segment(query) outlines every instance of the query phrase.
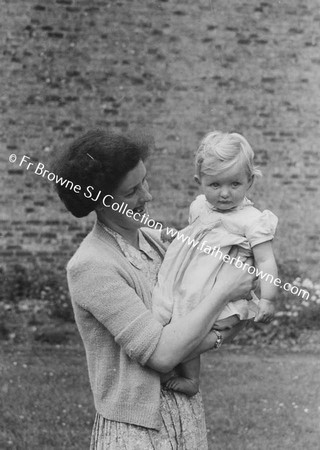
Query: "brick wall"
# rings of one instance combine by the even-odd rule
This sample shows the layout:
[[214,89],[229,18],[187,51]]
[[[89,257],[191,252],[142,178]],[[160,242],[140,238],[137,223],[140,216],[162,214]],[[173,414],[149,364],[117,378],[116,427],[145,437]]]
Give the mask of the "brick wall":
[[271,2],[252,2],[239,0],[195,2],[188,0],[145,2],[138,1],[32,0],[1,0],[0,22],[5,38],[0,58],[1,88],[0,168],[1,172],[0,210],[1,236],[0,250],[6,264],[34,259],[59,266],[64,265],[92,223],[93,217],[77,221],[67,213],[57,199],[51,182],[8,162],[9,154],[28,155],[34,160],[47,164],[52,154],[88,128],[100,126],[122,131],[142,124],[152,128],[156,138],[157,150],[149,163],[150,172],[149,181],[154,197],[152,211],[156,219],[182,226],[186,223],[188,205],[198,190],[193,181],[193,153],[202,134],[213,128],[242,132],[248,138],[255,150],[264,175],[251,194],[259,207],[273,210],[281,218],[275,246],[278,259],[283,262],[297,261],[302,270],[314,277],[318,275],[320,201],[318,180],[320,167],[319,148],[319,27],[320,17],[318,0]]

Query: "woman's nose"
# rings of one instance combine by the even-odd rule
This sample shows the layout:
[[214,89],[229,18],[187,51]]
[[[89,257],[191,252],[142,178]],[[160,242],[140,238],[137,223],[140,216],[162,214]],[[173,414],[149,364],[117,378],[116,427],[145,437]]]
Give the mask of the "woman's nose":
[[147,183],[146,182],[142,188],[141,193],[141,197],[144,202],[148,202],[152,200],[152,196],[149,191],[149,187]]
[[152,200],[152,196],[149,191],[146,191],[146,195],[145,202],[148,202]]

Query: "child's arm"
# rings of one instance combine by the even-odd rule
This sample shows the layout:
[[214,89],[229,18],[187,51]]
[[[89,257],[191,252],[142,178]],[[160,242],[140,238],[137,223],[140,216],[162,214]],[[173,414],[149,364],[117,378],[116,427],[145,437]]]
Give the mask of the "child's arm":
[[271,321],[274,316],[275,309],[272,301],[276,298],[277,292],[277,288],[273,282],[278,276],[278,272],[272,246],[272,240],[253,246],[253,251],[255,263],[259,272],[257,273],[261,281],[261,297],[259,305],[259,312],[255,319],[255,322],[262,322],[267,323]]

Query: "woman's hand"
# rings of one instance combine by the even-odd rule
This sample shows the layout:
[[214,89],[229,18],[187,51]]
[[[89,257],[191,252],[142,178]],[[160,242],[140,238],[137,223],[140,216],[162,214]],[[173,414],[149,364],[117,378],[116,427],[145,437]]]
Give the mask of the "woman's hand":
[[248,268],[253,265],[253,258],[238,258],[238,249],[234,246],[229,253],[230,258],[229,262],[224,263],[217,277],[215,288],[223,291],[228,301],[233,301],[245,298],[251,299],[250,291],[255,289],[257,277],[254,272],[254,275],[248,273]]
[[161,238],[162,242],[166,243],[167,242],[171,243],[175,238],[178,232],[179,231],[174,228],[170,228],[166,227],[167,228],[162,229],[161,234]]

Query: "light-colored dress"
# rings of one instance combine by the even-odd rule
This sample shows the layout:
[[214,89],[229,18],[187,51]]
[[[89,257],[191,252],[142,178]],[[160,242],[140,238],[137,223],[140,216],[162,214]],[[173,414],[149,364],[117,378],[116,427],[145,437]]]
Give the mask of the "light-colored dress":
[[[169,390],[161,389],[160,410],[162,425],[159,431],[121,422],[106,419],[97,412],[92,432],[90,450],[208,450],[207,437],[204,411],[201,394],[190,398],[185,395]],[[158,272],[162,262],[162,258],[139,231],[139,250],[130,245],[121,235],[106,227],[106,231],[114,237],[122,251],[131,264],[140,270],[140,276],[145,278],[149,285],[151,293],[156,282]]]
[[[181,230],[169,247],[158,275],[158,281],[153,293],[152,305],[154,315],[164,324],[174,320],[185,315],[195,308],[204,297],[209,294],[213,288],[218,273],[232,246],[238,246],[240,250],[239,255],[239,261],[244,263],[246,259],[252,255],[252,247],[273,239],[278,219],[271,211],[267,210],[262,212],[253,206],[252,202],[246,198],[237,208],[224,212],[217,211],[206,199],[205,195],[199,195],[190,207],[189,226]],[[256,300],[247,301],[241,299],[235,302],[231,302],[222,310],[218,320],[235,314],[242,320],[254,317],[258,309]]]

